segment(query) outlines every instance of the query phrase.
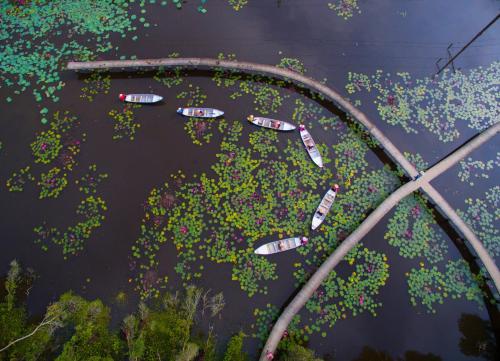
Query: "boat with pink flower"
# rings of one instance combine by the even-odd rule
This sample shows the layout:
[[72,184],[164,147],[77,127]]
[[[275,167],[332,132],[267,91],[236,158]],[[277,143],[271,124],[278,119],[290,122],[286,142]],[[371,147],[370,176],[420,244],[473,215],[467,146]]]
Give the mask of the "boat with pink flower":
[[162,98],[164,97],[154,94],[125,94],[121,93],[120,95],[119,93],[119,99],[124,102],[135,103],[147,104],[148,103],[155,103],[159,102],[164,99]]
[[248,121],[258,126],[259,126],[280,131],[288,131],[295,130],[296,128],[293,124],[283,121],[269,118],[261,117],[256,117],[250,114],[247,118]]
[[188,107],[184,108],[180,107],[177,109],[177,113],[183,115],[183,116],[201,118],[216,118],[221,116],[225,113],[224,112],[220,110],[212,108],[200,108]]
[[323,165],[321,154],[317,148],[316,144],[309,132],[306,130],[305,126],[301,124],[299,127],[301,137],[304,144],[308,153],[315,164],[317,164],[322,169]]
[[320,203],[316,211],[313,216],[311,228],[314,230],[321,225],[332,206],[338,192],[339,188],[338,184],[334,184],[325,194]]
[[282,252],[290,250],[305,245],[308,241],[308,237],[292,237],[294,238],[289,238],[271,242],[265,244],[255,249],[254,253],[261,255],[268,255]]

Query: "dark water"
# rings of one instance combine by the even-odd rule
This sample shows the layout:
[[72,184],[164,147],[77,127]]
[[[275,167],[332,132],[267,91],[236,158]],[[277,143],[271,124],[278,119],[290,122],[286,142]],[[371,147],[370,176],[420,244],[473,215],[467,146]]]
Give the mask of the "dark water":
[[[174,112],[176,89],[168,90],[148,77],[113,77],[110,96],[101,96],[91,105],[79,98],[82,79],[68,71],[63,77],[66,84],[59,104],[50,110],[69,109],[78,116],[87,135],[76,170],[69,176],[69,185],[58,199],[38,201],[36,187],[30,186],[21,194],[7,192],[4,186],[0,187],[0,264],[5,272],[10,260],[16,258],[24,265],[35,269],[39,277],[28,299],[28,306],[33,313],[39,313],[62,292],[71,289],[90,298],[99,297],[111,305],[118,291],[125,291],[129,297],[127,305],[112,307],[115,323],[135,308],[138,298],[128,281],[130,248],[138,234],[143,211],[142,204],[153,187],[161,185],[173,173],[180,169],[188,175],[210,171],[220,139],[216,134],[211,143],[202,147],[193,145],[184,131],[182,122]],[[244,9],[236,13],[222,1],[209,1],[207,15],[195,12],[196,3],[187,3],[181,11],[175,11],[171,5],[146,14],[153,27],[139,32],[140,40],[135,43],[118,37],[112,41],[121,48],[117,54],[107,53],[104,58],[114,58],[120,55],[135,55],[139,58],[162,57],[175,51],[184,56],[216,57],[219,52],[234,53],[242,60],[276,64],[283,56],[301,59],[308,70],[308,75],[318,79],[327,78],[329,85],[343,93],[348,71],[370,73],[378,69],[390,72],[407,71],[417,78],[435,73],[437,58],[445,57],[448,44],[454,43],[454,52],[498,12],[497,1],[360,1],[361,13],[346,21],[327,10],[325,0],[275,1],[252,0]],[[488,313],[470,302],[448,299],[434,316],[409,305],[405,272],[418,263],[399,257],[395,249],[387,246],[383,237],[390,214],[365,238],[364,243],[387,254],[390,265],[390,279],[379,295],[383,303],[376,318],[366,314],[338,322],[325,338],[314,336],[309,345],[320,354],[330,354],[337,360],[350,360],[358,356],[364,346],[386,351],[395,358],[410,350],[439,355],[444,360],[470,360],[460,351],[458,321],[462,314],[469,313],[488,319]],[[33,242],[33,228],[45,220],[49,224],[63,228],[74,222],[74,210],[81,197],[73,183],[93,163],[111,176],[100,186],[99,192],[106,201],[109,209],[102,227],[95,231],[80,255],[64,261],[57,247],[43,253]],[[295,291],[291,267],[300,255],[277,255],[279,280],[270,283],[270,294],[248,298],[231,279],[231,268],[227,265],[207,264],[199,284],[216,292],[223,290],[227,304],[222,319],[215,321],[220,340],[253,323],[252,309],[270,304],[283,305]],[[17,96],[14,104],[1,104],[0,137],[4,147],[0,155],[0,180],[3,185],[13,171],[33,162],[29,145],[36,132],[44,128],[39,122],[39,109],[29,94]],[[131,92],[138,89],[164,94],[167,102],[160,106],[144,107],[135,112],[141,126],[134,141],[112,141],[113,129],[107,113],[118,106],[115,95],[119,92]],[[476,133],[465,126],[458,126],[462,136],[456,142],[440,143],[431,135],[408,136],[402,128],[388,126],[381,121],[367,98],[362,108],[402,151],[419,152],[431,165]],[[184,80],[203,88],[208,97],[206,104],[226,110],[229,120],[243,120],[253,106],[248,99],[231,100],[206,77],[200,75]],[[496,25],[456,61],[456,66],[465,69],[489,64],[500,57],[499,29]],[[469,188],[458,180],[456,167],[434,181],[435,185],[455,208],[462,208],[465,197],[479,197],[480,188]],[[173,269],[177,259],[174,247],[168,244],[161,251],[160,271],[169,275],[169,286],[176,288],[180,283]],[[472,154],[475,158],[486,159],[499,150],[498,143],[494,141]],[[461,257],[460,253],[449,238],[449,259]],[[383,162],[373,153],[369,158],[372,166],[379,167]],[[500,174],[496,171],[485,184],[494,185]],[[257,343],[250,341],[248,347],[253,354],[258,353]],[[293,109],[280,109],[280,116],[290,117]],[[8,90],[4,88],[0,92],[2,99]]]

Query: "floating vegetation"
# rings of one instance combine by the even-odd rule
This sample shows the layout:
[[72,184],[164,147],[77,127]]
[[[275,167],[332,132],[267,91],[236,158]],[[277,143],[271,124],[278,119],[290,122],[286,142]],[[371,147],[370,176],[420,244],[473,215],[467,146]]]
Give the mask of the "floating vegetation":
[[312,125],[317,122],[320,117],[322,116],[323,110],[321,106],[314,102],[309,102],[305,103],[302,99],[295,99],[295,107],[292,116],[292,120],[295,122],[305,124],[310,128],[314,126]]
[[81,89],[82,93],[80,97],[85,99],[89,101],[89,102],[93,102],[95,96],[99,94],[108,94],[111,86],[111,76],[108,74],[104,74],[103,72],[95,71],[89,77],[84,79],[84,83],[88,85]]
[[338,16],[344,18],[342,19],[347,20],[350,18],[356,13],[361,13],[357,0],[336,0],[332,3],[328,3],[328,7],[335,12]]
[[57,198],[62,190],[66,187],[68,183],[67,178],[67,174],[62,172],[60,168],[54,167],[46,173],[42,173],[38,185],[41,188],[39,197],[40,199],[47,198]]
[[484,162],[480,160],[473,160],[470,156],[465,160],[460,161],[460,170],[458,174],[459,179],[463,182],[467,182],[471,186],[475,185],[473,179],[489,179],[489,172],[496,167],[500,167],[500,152],[497,152],[495,159],[491,159]]
[[79,204],[76,210],[76,215],[80,217],[80,221],[75,226],[70,226],[63,232],[53,227],[49,227],[45,224],[35,227],[34,231],[37,237],[34,244],[40,244],[43,250],[48,250],[49,243],[62,247],[62,252],[65,260],[70,255],[78,255],[83,249],[86,240],[90,238],[94,230],[100,227],[102,222],[105,218],[104,213],[107,209],[106,204],[100,197],[88,196]]
[[[43,250],[48,250],[48,247],[51,243],[61,247],[65,260],[70,255],[77,255],[84,247],[85,241],[90,238],[95,229],[99,228],[102,222],[105,218],[104,213],[107,209],[105,201],[98,196],[88,195],[81,201],[76,210],[76,214],[80,219],[76,225],[68,227],[65,231],[61,231],[54,227],[47,226],[45,222],[40,226],[35,227],[34,231],[37,237],[34,244],[40,244]],[[107,174],[97,174],[97,168],[94,164],[89,167],[89,172],[76,183],[80,185],[79,190],[86,195],[96,193],[96,188],[103,179],[107,178]]]
[[498,117],[498,91],[497,82],[500,72],[500,62],[494,62],[486,68],[478,67],[467,72],[459,71],[453,72],[446,70],[437,77],[429,77],[413,80],[409,73],[399,73],[394,77],[379,70],[372,76],[355,73],[349,73],[349,82],[346,88],[349,94],[359,93],[364,90],[368,92],[374,92],[376,96],[375,104],[382,119],[392,125],[399,125],[408,133],[418,133],[421,125],[434,134],[443,142],[449,142],[459,138],[458,123],[464,123],[470,128],[480,131],[493,124]]
[[484,198],[480,199],[481,198],[473,199],[468,197],[465,201],[467,207],[465,211],[457,210],[457,212],[460,216],[471,228],[481,241],[491,255],[496,256],[500,256],[500,233],[499,229],[500,211],[499,205],[500,201],[500,186],[494,186],[485,192]]
[[436,266],[427,269],[421,261],[420,268],[411,270],[407,275],[407,280],[409,288],[410,301],[413,306],[421,305],[425,307],[428,313],[436,313],[436,304],[444,304],[444,299],[451,296],[454,299],[465,297],[467,300],[474,301],[481,307],[483,306],[483,294],[479,286],[484,281],[479,277],[473,276],[467,263],[464,260],[448,261],[446,265],[446,269],[444,273],[440,272]]
[[[233,265],[232,279],[239,282],[242,289],[250,295],[267,292],[267,286],[262,283],[276,278],[275,265],[266,258],[257,256],[253,253],[254,243],[264,237],[294,234],[308,228],[308,224],[296,222],[304,219],[304,214],[312,212],[320,197],[311,190],[319,186],[325,188],[325,181],[333,175],[327,170],[323,173],[314,171],[314,165],[308,159],[299,141],[288,142],[283,153],[289,162],[276,162],[277,150],[272,142],[264,157],[261,153],[264,145],[252,137],[250,147],[238,145],[242,132],[242,123],[227,124],[216,165],[211,166],[216,175],[213,179],[202,173],[197,179],[187,183],[181,174],[173,178],[172,184],[153,189],[145,206],[146,211],[140,237],[133,249],[133,254],[141,263],[140,268],[149,271],[152,266],[157,267],[156,248],[166,241],[167,230],[178,251],[179,261],[175,269],[186,282],[202,274],[193,264],[199,257],[219,263],[228,263]],[[138,276],[139,289],[144,290],[142,277]],[[257,134],[264,134],[260,128]],[[150,295],[141,291],[143,296]]]
[[[98,53],[104,53],[114,48],[109,39],[111,34],[115,33],[124,35],[129,31],[135,30],[131,20],[136,17],[128,14],[129,4],[123,1],[100,1],[88,0],[72,1],[68,0],[54,1],[43,0],[27,1],[20,5],[7,0],[0,0],[0,70],[0,82],[3,86],[15,88],[14,94],[20,94],[32,86],[36,101],[46,98],[56,102],[60,99],[56,94],[64,85],[60,78],[61,64],[70,59],[90,60]],[[141,1],[140,6],[144,6],[145,1]]]
[[[358,245],[346,255],[345,262],[350,266],[354,266],[348,278],[333,270],[306,304],[306,308],[310,315],[306,318],[308,322],[304,332],[310,334],[320,331],[322,325],[334,326],[337,321],[347,318],[349,314],[356,316],[364,312],[368,312],[375,316],[377,315],[377,309],[381,307],[382,303],[376,299],[380,290],[385,284],[389,276],[387,257],[383,254]],[[305,282],[307,278],[300,264],[295,274],[301,283]]]
[[191,84],[188,85],[188,90],[180,92],[176,97],[178,99],[183,99],[186,107],[199,107],[203,105],[207,97],[202,91],[199,86],[194,86]]
[[111,110],[108,114],[113,120],[114,124],[114,129],[113,140],[117,140],[125,138],[129,138],[130,140],[134,140],[136,131],[141,125],[135,121],[135,117],[134,110],[143,107],[138,104],[125,104],[122,110],[115,109]]
[[31,145],[32,152],[36,163],[42,163],[47,164],[52,162],[58,155],[63,146],[61,143],[61,135],[57,133],[52,130],[47,130],[38,135],[35,141]]
[[428,313],[436,313],[435,306],[436,303],[443,304],[445,295],[445,276],[434,266],[430,269],[424,267],[422,262],[419,269],[412,269],[407,275],[408,279],[407,281],[409,286],[408,290],[410,297],[410,301],[413,306],[417,306],[417,304],[423,305],[426,309]]
[[30,169],[30,165],[20,169],[18,174],[16,171],[12,174],[10,178],[6,181],[6,185],[7,189],[11,192],[22,192],[27,182],[30,181],[32,182],[35,181],[35,177],[31,174]]
[[85,195],[96,194],[97,188],[101,182],[108,178],[108,173],[98,173],[96,164],[91,164],[88,169],[88,172],[78,180],[74,181],[79,187],[79,191],[84,193]]
[[[35,140],[31,144],[31,148],[35,163],[39,163],[52,166],[46,172],[41,174],[40,178],[37,184],[40,188],[40,199],[49,197],[54,198],[58,197],[60,193],[67,185],[67,172],[72,172],[77,163],[77,157],[80,152],[81,145],[85,140],[86,134],[77,132],[79,125],[76,117],[70,115],[69,112],[61,112],[57,111],[53,115],[49,130],[44,131],[37,135]],[[28,180],[35,181],[35,177],[31,173],[31,166],[27,166],[13,173],[8,181],[7,187],[13,191],[21,191]]]
[[225,123],[224,119],[219,120],[219,119],[212,118],[202,119],[190,117],[184,124],[184,128],[190,137],[194,145],[195,144],[201,146],[209,143],[213,135],[213,130],[218,123],[219,127],[224,127]]
[[242,9],[248,2],[248,0],[228,0],[229,5],[232,6],[234,10],[238,11]]
[[399,202],[393,215],[389,220],[384,238],[388,240],[389,244],[397,248],[401,256],[405,258],[414,258],[423,256],[428,262],[435,263],[442,260],[447,252],[447,246],[441,234],[437,229],[437,225],[433,213],[427,206],[422,196],[411,194]]

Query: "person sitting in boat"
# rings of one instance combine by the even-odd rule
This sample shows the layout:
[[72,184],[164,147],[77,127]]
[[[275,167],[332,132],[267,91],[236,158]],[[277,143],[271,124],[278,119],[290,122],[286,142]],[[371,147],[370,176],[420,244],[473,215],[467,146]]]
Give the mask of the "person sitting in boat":
[[308,238],[304,237],[302,237],[301,240],[301,245],[303,245],[303,246],[307,244],[308,242]]
[[278,247],[280,251],[283,250],[284,250],[285,246],[285,244],[283,240],[280,240],[278,244]]
[[197,115],[199,116],[203,116],[204,114],[203,110],[198,110]]
[[275,129],[279,129],[280,127],[280,121],[275,121],[273,125],[273,126]]
[[305,129],[305,126],[301,124],[299,126],[299,130],[302,131],[306,130]]

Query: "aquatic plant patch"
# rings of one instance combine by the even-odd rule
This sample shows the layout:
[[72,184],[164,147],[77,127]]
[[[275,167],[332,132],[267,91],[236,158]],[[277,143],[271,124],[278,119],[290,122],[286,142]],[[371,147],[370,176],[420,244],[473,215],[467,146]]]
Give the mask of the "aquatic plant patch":
[[[382,253],[370,250],[362,245],[358,245],[346,255],[345,262],[354,268],[347,277],[340,275],[336,271],[332,271],[322,285],[306,303],[307,317],[302,318],[307,321],[305,329],[306,333],[310,334],[321,331],[322,324],[332,328],[340,319],[346,319],[349,315],[356,316],[364,312],[368,312],[375,316],[377,315],[377,309],[383,305],[377,298],[379,291],[385,284],[389,276],[389,267],[386,256]],[[307,281],[307,275],[302,266],[298,264],[298,270],[294,273],[301,284]]]
[[83,176],[80,180],[74,183],[79,184],[79,191],[86,195],[77,208],[75,213],[79,220],[75,225],[69,226],[66,230],[62,231],[55,227],[50,227],[45,222],[41,225],[34,228],[34,232],[36,236],[35,244],[39,244],[43,250],[48,250],[49,245],[53,244],[62,248],[64,259],[66,259],[71,255],[77,255],[84,249],[85,243],[92,235],[94,231],[100,227],[105,218],[104,214],[107,210],[107,206],[104,200],[99,196],[95,195],[97,186],[107,177],[107,174],[97,174],[97,165],[93,164],[89,167],[89,172]]
[[62,190],[66,187],[68,183],[67,178],[67,174],[63,172],[60,168],[54,167],[46,173],[42,173],[40,177],[40,181],[38,183],[40,190],[39,199],[47,198],[57,198]]
[[[309,226],[296,221],[304,218],[304,214],[310,214],[319,201],[319,196],[312,192],[310,188],[325,187],[325,181],[333,175],[326,169],[324,173],[316,172],[299,140],[288,142],[283,153],[288,162],[278,161],[275,147],[272,140],[276,135],[269,136],[268,145],[257,141],[258,137],[252,136],[250,147],[239,145],[242,134],[242,123],[237,122],[224,125],[224,139],[217,157],[218,161],[212,167],[216,178],[210,178],[204,174],[176,188],[170,185],[155,189],[151,192],[146,209],[145,223],[141,228],[141,236],[134,249],[137,260],[145,264],[143,252],[156,260],[156,252],[147,251],[156,244],[165,242],[167,231],[178,251],[179,261],[175,269],[185,281],[201,276],[201,270],[193,267],[199,258],[219,263],[228,263],[233,265],[232,279],[240,283],[241,288],[250,295],[268,292],[265,282],[276,278],[275,265],[266,258],[255,255],[253,251],[255,242],[267,236],[278,237],[300,233]],[[175,199],[175,203],[168,203],[172,208],[161,203],[167,197]],[[253,132],[263,136],[266,130],[258,129]],[[150,265],[155,265],[157,261],[150,260]],[[263,148],[268,148],[266,152],[262,153]],[[177,177],[174,183],[181,179]]]
[[69,226],[65,231],[60,231],[56,228],[52,227],[48,227],[45,223],[34,228],[36,236],[35,244],[39,244],[43,250],[48,250],[49,244],[53,244],[62,248],[62,253],[65,260],[71,255],[78,255],[84,248],[85,243],[91,236],[94,231],[101,226],[101,222],[105,219],[104,213],[107,209],[106,204],[100,197],[88,196],[78,206],[76,210],[76,214],[81,220],[73,226]]
[[[39,199],[48,198],[57,198],[61,192],[67,185],[67,178],[68,172],[72,172],[77,164],[77,156],[79,155],[82,143],[85,142],[86,134],[78,131],[79,123],[76,117],[71,115],[67,112],[56,111],[53,115],[50,124],[50,128],[38,134],[35,139],[31,144],[31,148],[34,159],[34,163],[40,163],[44,166],[50,166],[49,169],[41,174],[37,184],[40,188]],[[32,174],[32,169],[29,165],[13,173],[9,179],[7,187],[13,191],[21,191],[28,180],[35,181],[35,177]]]
[[381,118],[389,124],[401,126],[407,133],[418,133],[422,126],[431,133],[436,135],[441,142],[451,142],[459,137],[458,123],[466,125],[470,128],[480,131],[493,124],[499,116],[498,103],[499,99],[497,79],[500,75],[500,62],[496,61],[484,68],[480,67],[474,68],[469,71],[459,71],[453,72],[446,70],[436,77],[428,77],[414,80],[409,73],[397,73],[395,77],[380,70],[371,76],[357,73],[349,73],[346,89],[350,95],[364,91],[374,94],[375,98],[374,102]]
[[338,16],[344,18],[342,19],[347,20],[352,17],[357,13],[360,14],[361,12],[357,0],[335,0],[334,2],[328,3],[328,7],[335,12]]
[[436,305],[443,304],[447,297],[454,299],[463,297],[470,301],[476,302],[481,309],[484,305],[483,300],[483,293],[479,287],[485,280],[480,276],[474,276],[465,260],[460,259],[455,261],[449,260],[446,264],[444,272],[440,271],[436,265],[431,268],[426,268],[423,262],[420,263],[420,268],[414,268],[406,273],[408,286],[408,290],[410,297],[410,303],[414,306],[420,305],[424,307],[427,313],[437,313]]
[[485,161],[479,160],[473,160],[473,158],[469,157],[465,160],[460,161],[459,166],[460,166],[460,170],[458,174],[460,181],[466,182],[471,186],[475,186],[474,180],[487,179],[489,178],[489,173],[494,169],[500,167],[500,152],[497,151],[496,158]]
[[50,163],[58,156],[60,151],[63,147],[60,140],[61,136],[60,134],[55,132],[52,130],[48,130],[39,134],[36,139],[31,145],[32,152],[36,163],[42,163],[46,164]]
[[447,252],[447,246],[441,233],[442,231],[438,228],[432,211],[421,196],[414,194],[408,196],[399,202],[393,215],[389,220],[384,238],[388,240],[389,244],[397,248],[399,253],[402,257],[412,259],[418,257],[422,257],[429,262],[434,263],[443,260],[444,256]]
[[24,191],[24,186],[25,188],[26,183],[35,181],[35,177],[31,173],[30,166],[25,166],[27,167],[21,168],[18,172],[14,172],[8,180],[7,178],[6,185],[7,189],[11,192],[20,192]]
[[91,164],[88,169],[88,172],[79,179],[74,182],[79,186],[79,191],[84,193],[85,195],[96,194],[97,188],[104,180],[108,178],[108,173],[98,173],[96,164]]
[[473,199],[468,197],[465,201],[466,206],[465,211],[457,210],[457,212],[460,216],[471,228],[481,241],[491,255],[496,256],[500,256],[500,221],[500,210],[499,206],[500,202],[500,185],[492,187],[484,193],[484,197]]
[[227,0],[229,5],[235,10],[238,11],[242,9],[246,4],[247,6],[248,0]]
[[141,126],[135,119],[135,109],[141,108],[142,106],[138,104],[125,104],[122,109],[113,109],[107,114],[112,118],[114,125],[114,129],[113,140],[119,140],[125,138],[129,138],[130,141],[134,140],[136,132]]
[[92,102],[98,94],[108,94],[111,86],[111,77],[109,74],[105,74],[97,71],[92,73],[89,77],[84,79],[85,86],[81,89],[82,93],[80,97]]
[[97,1],[87,0],[71,1],[67,0],[57,1],[40,0],[17,3],[6,0],[1,0],[0,5],[0,67],[0,77],[2,85],[14,88],[16,95],[32,87],[34,96],[38,102],[45,98],[58,101],[57,91],[61,90],[64,85],[60,78],[61,64],[70,59],[88,60],[93,58],[95,53],[105,52],[113,48],[109,40],[112,33],[124,34],[134,29],[129,12],[129,3],[122,1]]

